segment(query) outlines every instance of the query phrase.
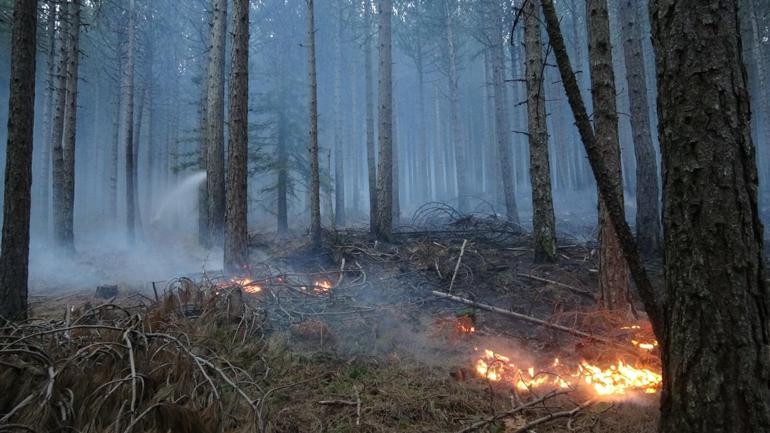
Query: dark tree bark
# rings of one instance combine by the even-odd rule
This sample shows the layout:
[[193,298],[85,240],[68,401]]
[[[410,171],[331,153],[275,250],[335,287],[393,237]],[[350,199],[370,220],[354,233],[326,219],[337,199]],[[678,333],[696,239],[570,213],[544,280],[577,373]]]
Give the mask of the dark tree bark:
[[8,133],[6,152],[5,182],[3,212],[2,245],[0,252],[0,316],[9,320],[24,320],[27,316],[27,307],[30,219],[35,87],[35,67],[37,16],[37,0],[16,0],[13,13]]
[[308,66],[310,109],[310,141],[309,145],[310,161],[310,235],[313,248],[320,248],[322,239],[321,226],[320,199],[319,153],[318,144],[318,113],[317,90],[316,57],[314,8],[314,0],[306,0],[307,9]]
[[247,220],[248,197],[247,190],[248,160],[248,96],[249,4],[249,0],[233,0],[234,21],[231,76],[229,84],[229,132],[224,247],[224,271],[234,276],[244,272],[248,266],[248,243]]
[[[621,159],[616,102],[615,77],[614,76],[607,0],[588,0],[586,4],[587,23],[589,46],[588,50],[591,84],[591,92],[593,104],[594,133],[605,167],[609,170],[610,179],[614,193],[623,207],[623,187],[621,169]],[[628,286],[628,270],[616,235],[603,200],[599,196],[599,278],[600,300],[603,307],[609,310],[622,310],[629,306]]]
[[283,112],[280,112],[278,121],[277,142],[278,149],[277,150],[278,167],[277,172],[277,231],[279,235],[284,235],[288,233],[288,204],[287,200],[289,175],[288,170],[287,137],[286,127]]
[[128,23],[128,39],[126,69],[123,73],[123,89],[125,89],[125,106],[123,119],[124,125],[126,193],[127,237],[129,242],[133,242],[135,238],[136,218],[135,200],[134,161],[134,81],[136,34],[136,9],[135,0],[130,0]]
[[374,234],[376,225],[377,205],[377,170],[376,166],[375,145],[374,116],[373,73],[371,41],[372,27],[372,16],[371,12],[372,6],[369,0],[364,0],[365,19],[366,27],[366,35],[364,41],[365,73],[366,99],[366,143],[367,165],[369,196],[370,231]]
[[56,49],[58,57],[53,88],[54,94],[54,102],[51,132],[52,156],[52,196],[53,238],[55,243],[59,245],[64,237],[63,230],[64,226],[62,208],[63,210],[64,186],[64,171],[63,140],[67,90],[67,46],[69,21],[66,4],[59,4],[59,27],[56,38]]
[[556,262],[556,247],[555,220],[551,187],[551,178],[548,147],[548,136],[547,132],[544,79],[544,62],[542,48],[538,0],[529,0],[524,10],[527,102],[528,134],[530,153],[530,175],[532,191],[534,255],[535,262]]
[[659,132],[662,153],[664,250],[666,292],[665,321],[661,343],[664,384],[661,403],[661,431],[666,432],[770,432],[770,303],[762,255],[763,231],[757,208],[757,174],[754,148],[750,134],[750,109],[735,0],[696,1],[654,0],[651,4],[652,30],[657,67]]
[[393,198],[393,154],[392,141],[393,137],[392,118],[392,82],[391,29],[392,0],[381,0],[379,6],[379,30],[378,34],[379,44],[379,132],[378,136],[379,142],[379,153],[377,185],[377,213],[375,234],[379,240],[391,240],[393,216],[392,210]]
[[660,224],[660,213],[658,185],[658,171],[656,157],[651,135],[644,56],[642,49],[642,36],[639,0],[620,0],[620,19],[622,23],[623,46],[630,107],[630,117],[636,162],[636,235],[640,250],[646,254],[655,254],[660,251],[662,240]]
[[40,188],[40,225],[46,238],[50,233],[50,195],[51,173],[51,152],[53,147],[52,134],[53,117],[55,96],[56,48],[56,32],[57,10],[55,1],[48,0],[48,19],[46,31],[47,46],[46,61],[46,79],[45,100],[43,136],[44,141],[42,152],[39,184]]
[[[208,87],[207,82],[208,76],[206,74],[201,87],[201,91],[199,115],[199,139],[198,166],[199,170],[207,172],[206,164],[208,141],[208,110],[207,105]],[[211,244],[209,228],[208,211],[208,190],[206,182],[202,182],[198,189],[198,240],[200,245],[205,248],[210,248]]]
[[61,205],[62,227],[56,232],[61,236],[58,240],[61,246],[70,251],[74,251],[74,222],[75,168],[75,156],[77,121],[77,106],[79,71],[79,55],[80,23],[81,9],[80,0],[71,0],[68,6],[70,24],[68,30],[67,57],[66,112],[64,125],[62,149],[63,169],[63,185]]
[[207,159],[206,163],[207,177],[209,240],[214,245],[221,245],[223,240],[225,206],[224,131],[224,80],[225,58],[225,42],[227,11],[227,0],[213,0],[213,12],[209,58],[207,108]]

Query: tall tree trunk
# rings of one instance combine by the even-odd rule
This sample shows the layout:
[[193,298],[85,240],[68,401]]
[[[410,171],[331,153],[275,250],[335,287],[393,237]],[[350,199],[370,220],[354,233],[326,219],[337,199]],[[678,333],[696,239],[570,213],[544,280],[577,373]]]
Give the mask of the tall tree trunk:
[[417,153],[417,163],[415,168],[416,188],[422,188],[422,194],[416,194],[417,199],[423,201],[430,201],[432,196],[432,191],[430,179],[431,172],[429,164],[427,130],[427,123],[425,107],[425,78],[423,54],[423,45],[420,39],[417,46],[416,66],[418,78],[418,93],[419,139]]
[[307,6],[308,69],[310,92],[310,142],[309,146],[310,160],[310,234],[312,247],[318,249],[321,245],[322,236],[321,229],[320,196],[320,186],[318,136],[318,112],[317,89],[316,56],[315,35],[314,0],[306,0]]
[[288,233],[288,205],[287,201],[289,174],[288,175],[287,135],[284,114],[281,109],[278,121],[277,153],[278,158],[277,189],[277,231],[279,235],[284,235]]
[[494,11],[490,18],[494,20],[494,35],[492,35],[491,55],[495,113],[495,129],[497,144],[497,155],[499,162],[499,168],[506,211],[506,215],[509,220],[515,223],[519,222],[518,210],[516,202],[514,180],[512,171],[511,154],[510,124],[505,106],[507,102],[504,79],[504,72],[502,40],[502,33],[500,32],[498,11]]
[[495,96],[491,48],[484,51],[485,76],[485,102],[484,100],[486,114],[484,117],[486,121],[488,148],[485,153],[487,178],[487,190],[493,204],[496,208],[500,203],[500,166],[498,159],[496,127],[495,104]]
[[[398,106],[394,96],[392,99],[392,149],[393,158],[392,169],[393,176],[392,189],[392,220],[394,225],[399,225],[401,216],[401,185],[400,148],[398,122]],[[397,93],[393,90],[392,95]],[[391,87],[395,89],[395,84]]]
[[225,216],[224,251],[224,271],[231,274],[243,273],[248,267],[248,243],[247,220],[248,197],[247,190],[248,158],[248,96],[249,4],[249,0],[233,0],[234,21],[231,76],[229,94],[229,131],[226,211]]
[[454,149],[456,175],[458,190],[458,209],[461,213],[469,211],[468,201],[470,196],[468,176],[466,163],[464,139],[461,127],[460,114],[459,80],[457,72],[457,65],[453,17],[457,6],[455,0],[444,0],[446,19],[445,27],[448,58],[448,75],[450,110],[452,133],[452,141]]
[[[199,117],[199,128],[198,165],[199,170],[208,172],[206,162],[207,158],[208,136],[208,109],[207,105],[208,95],[208,87],[207,83],[208,75],[206,75],[201,86],[200,108],[198,113]],[[211,248],[211,243],[209,227],[208,204],[208,188],[206,182],[202,182],[198,189],[198,241],[201,246],[205,248]]]
[[738,24],[736,0],[696,1],[653,0],[651,4],[652,32],[656,58],[658,91],[659,135],[662,148],[664,252],[666,293],[665,324],[661,343],[664,385],[661,403],[661,432],[753,432],[770,431],[770,320],[770,304],[763,260],[763,230],[757,207],[757,174],[754,148],[750,133],[750,111]]
[[53,116],[51,132],[52,154],[52,188],[53,226],[54,242],[60,246],[64,236],[63,230],[64,226],[63,204],[65,184],[64,175],[65,170],[64,166],[63,145],[64,124],[67,96],[67,44],[70,21],[66,4],[60,4],[59,9],[59,27],[56,39],[56,50],[58,54],[58,59],[56,67],[56,77],[53,89],[55,95],[54,100]]
[[[615,85],[613,68],[607,0],[587,0],[586,8],[589,44],[589,57],[592,99],[594,110],[594,127],[597,144],[601,151],[605,166],[610,170],[612,186],[615,193],[622,203],[623,192]],[[604,308],[611,310],[620,310],[629,306],[628,285],[628,270],[620,248],[614,228],[608,216],[606,206],[599,196],[599,283],[601,302]]]
[[209,57],[207,111],[208,129],[207,162],[208,216],[210,236],[210,240],[213,245],[221,245],[223,239],[225,204],[224,129],[224,78],[225,56],[225,42],[227,11],[227,0],[213,0],[213,14],[211,34],[211,47]]
[[392,0],[380,0],[378,41],[379,45],[379,132],[378,136],[379,144],[379,152],[377,186],[377,213],[375,233],[379,240],[390,240],[392,233],[393,174],[392,169],[393,157],[392,140],[393,136],[392,119],[392,81],[391,28]]
[[370,231],[374,234],[376,226],[377,206],[377,173],[375,147],[374,114],[373,73],[371,41],[372,27],[372,16],[371,12],[372,6],[369,0],[364,0],[365,19],[366,27],[366,36],[364,42],[366,101],[366,141],[367,167],[369,194]]
[[126,187],[126,212],[127,236],[128,240],[131,244],[135,239],[136,216],[134,186],[135,188],[134,175],[134,82],[136,31],[136,11],[135,0],[130,0],[129,9],[128,39],[126,69],[123,76],[123,83],[122,87],[125,91],[125,104],[123,120],[124,124],[125,163]]
[[122,41],[120,39],[115,53],[118,59],[117,75],[113,97],[114,111],[112,127],[113,131],[111,143],[109,174],[109,214],[112,223],[117,223],[118,211],[118,173],[119,147],[119,138],[121,125],[122,107],[124,101],[123,97],[122,80],[121,76],[124,72],[123,67]]
[[620,0],[620,19],[622,23],[623,46],[630,107],[630,116],[636,162],[636,236],[641,252],[648,254],[654,254],[660,251],[661,245],[660,213],[658,187],[658,171],[656,157],[651,135],[644,56],[642,50],[642,36],[639,4],[638,0]]
[[9,106],[8,133],[6,152],[5,181],[3,211],[2,244],[0,251],[0,316],[9,320],[24,320],[27,316],[27,308],[29,245],[34,117],[36,37],[37,21],[37,0],[15,0],[12,29],[11,68]]
[[607,167],[603,158],[602,149],[598,144],[588,116],[575,73],[572,69],[553,0],[541,0],[547,31],[567,97],[595,179],[597,187],[605,204],[610,221],[614,225],[621,248],[629,267],[629,270],[649,317],[656,335],[661,339],[664,319],[661,295],[651,284],[631,231],[625,219],[622,198],[617,195],[613,174]]
[[50,215],[51,151],[53,146],[52,135],[53,117],[55,96],[56,46],[57,5],[53,0],[48,0],[47,42],[45,104],[43,119],[44,123],[43,132],[44,139],[41,160],[40,178],[39,182],[40,188],[40,225],[46,238],[50,235]]
[[77,105],[78,83],[79,55],[80,12],[80,0],[71,0],[68,6],[70,24],[68,30],[67,57],[66,110],[63,131],[62,156],[63,164],[63,184],[61,206],[61,222],[62,226],[57,232],[59,236],[58,240],[61,246],[68,250],[74,250],[74,215],[75,155],[77,120]]
[[334,167],[335,225],[337,227],[344,227],[346,218],[345,211],[345,185],[343,136],[342,127],[342,68],[343,64],[342,47],[342,11],[343,3],[338,1],[336,5],[338,12],[336,23],[335,42],[335,67],[334,100],[335,108],[334,151]]
[[534,255],[535,262],[556,261],[555,221],[551,185],[551,177],[549,160],[544,81],[544,63],[542,48],[538,0],[529,0],[524,11],[525,42],[528,133],[530,156],[530,173],[532,193]]

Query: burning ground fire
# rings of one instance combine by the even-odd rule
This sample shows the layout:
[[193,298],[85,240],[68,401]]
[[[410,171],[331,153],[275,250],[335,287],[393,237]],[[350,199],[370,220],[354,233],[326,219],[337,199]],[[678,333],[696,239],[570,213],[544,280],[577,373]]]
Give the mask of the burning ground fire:
[[[235,286],[240,286],[244,293],[255,294],[263,292],[263,287],[250,278],[246,277],[234,277],[224,282],[217,287],[221,288]],[[328,295],[332,292],[333,284],[330,280],[316,280],[310,287],[304,286],[300,286],[299,289],[304,292],[313,293],[317,295]],[[277,281],[282,282],[280,278]]]
[[475,370],[480,376],[494,382],[509,382],[519,390],[524,391],[540,388],[571,388],[586,387],[592,390],[598,397],[613,397],[624,396],[633,392],[641,392],[649,394],[654,394],[658,391],[662,378],[660,374],[647,368],[637,367],[627,364],[620,360],[610,366],[603,368],[583,360],[575,367],[570,367],[561,363],[556,357],[548,369],[540,370],[531,366],[525,369],[518,366],[508,357],[485,349],[482,356],[476,361]]
[[[525,391],[542,388],[561,389],[571,389],[575,388],[588,389],[599,398],[621,398],[637,393],[653,394],[657,393],[662,382],[662,375],[657,371],[647,366],[635,365],[619,360],[612,364],[603,367],[585,360],[569,365],[555,358],[547,368],[543,368],[531,366],[524,368],[509,357],[484,348],[481,356],[476,359],[474,367],[476,374],[493,382],[509,383],[518,390]],[[659,343],[654,340],[631,339],[630,343],[639,350],[646,352],[654,350]],[[640,329],[637,327],[625,327],[622,329]]]

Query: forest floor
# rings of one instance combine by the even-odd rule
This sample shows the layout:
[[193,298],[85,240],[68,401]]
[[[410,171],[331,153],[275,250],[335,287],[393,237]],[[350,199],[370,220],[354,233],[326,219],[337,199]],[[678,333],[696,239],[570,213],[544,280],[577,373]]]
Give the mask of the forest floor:
[[[432,208],[419,215],[389,244],[376,243],[362,230],[327,232],[321,251],[310,250],[301,238],[253,237],[252,248],[257,258],[247,278],[227,280],[212,273],[155,283],[153,293],[122,288],[116,299],[96,299],[92,290],[63,297],[40,297],[33,304],[33,321],[2,331],[0,387],[7,391],[0,398],[0,430],[49,431],[66,426],[82,431],[432,432],[517,432],[524,431],[655,432],[658,402],[657,379],[647,377],[659,370],[655,346],[649,352],[638,347],[639,342],[653,343],[646,321],[599,312],[596,305],[596,258],[590,243],[560,239],[558,264],[534,264],[528,236],[516,226],[491,218],[458,216],[449,209]],[[547,321],[542,325],[435,296],[434,290]],[[614,377],[631,367],[630,377]]]

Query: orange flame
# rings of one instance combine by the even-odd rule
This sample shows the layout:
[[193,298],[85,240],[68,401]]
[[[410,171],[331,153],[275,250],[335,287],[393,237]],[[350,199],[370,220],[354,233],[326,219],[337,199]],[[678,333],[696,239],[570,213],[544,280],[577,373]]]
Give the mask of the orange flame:
[[521,368],[512,362],[510,358],[496,353],[490,350],[484,350],[484,355],[476,361],[475,370],[482,377],[495,382],[504,381],[510,383],[518,389],[524,391],[542,387],[553,388],[568,388],[584,386],[593,391],[598,397],[623,396],[636,391],[652,394],[657,392],[662,381],[660,374],[647,368],[633,366],[620,361],[605,368],[583,361],[574,369],[565,368],[557,357],[551,365],[553,372],[538,371],[532,366],[525,369]]

